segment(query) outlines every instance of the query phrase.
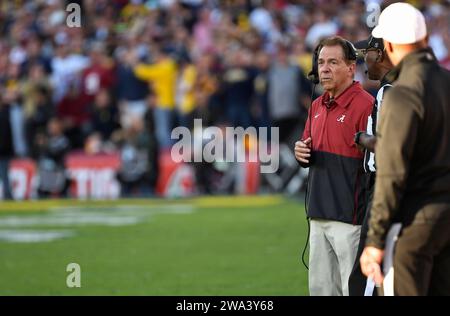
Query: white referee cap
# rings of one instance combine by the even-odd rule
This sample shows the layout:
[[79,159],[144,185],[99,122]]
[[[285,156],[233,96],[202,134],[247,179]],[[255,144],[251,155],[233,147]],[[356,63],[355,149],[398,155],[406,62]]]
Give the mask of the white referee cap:
[[375,37],[384,39],[394,44],[409,44],[417,42],[425,38],[427,34],[427,29],[424,16],[420,11],[411,5],[406,3],[394,3],[385,8],[380,15],[377,26],[373,29],[372,34]]

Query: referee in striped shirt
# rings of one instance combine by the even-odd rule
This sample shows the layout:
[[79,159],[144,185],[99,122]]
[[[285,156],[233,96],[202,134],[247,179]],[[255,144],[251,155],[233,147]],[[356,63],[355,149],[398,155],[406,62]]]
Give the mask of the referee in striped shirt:
[[367,205],[365,217],[361,229],[360,240],[356,257],[352,272],[349,278],[349,296],[369,296],[376,295],[373,282],[367,279],[362,273],[359,261],[365,245],[368,229],[369,212],[371,207],[374,189],[376,167],[375,160],[376,128],[384,94],[392,85],[386,80],[386,76],[393,67],[385,51],[382,38],[370,37],[366,40],[356,43],[355,46],[364,57],[365,62],[367,66],[367,72],[369,80],[376,80],[380,81],[380,88],[377,93],[372,113],[368,118],[367,130],[356,133],[355,138],[355,143],[365,152],[364,159],[364,170],[367,176]]

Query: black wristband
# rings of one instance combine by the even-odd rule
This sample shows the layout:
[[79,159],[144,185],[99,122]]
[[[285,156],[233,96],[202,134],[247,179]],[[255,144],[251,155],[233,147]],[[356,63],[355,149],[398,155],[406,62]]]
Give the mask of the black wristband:
[[363,133],[365,133],[364,131],[360,131],[356,133],[354,137],[354,142],[358,145],[360,145],[360,138]]

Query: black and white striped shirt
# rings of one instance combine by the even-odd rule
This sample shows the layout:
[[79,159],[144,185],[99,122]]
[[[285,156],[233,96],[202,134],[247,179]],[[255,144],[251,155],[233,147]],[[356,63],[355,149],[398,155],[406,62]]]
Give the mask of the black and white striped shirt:
[[[382,87],[378,90],[374,106],[371,114],[368,118],[367,131],[365,132],[369,135],[376,135],[376,131],[378,122],[378,119],[380,112],[384,95],[384,92],[388,90],[392,85],[388,83],[382,81]],[[374,153],[366,149],[364,159],[364,168],[365,172],[376,172],[375,157]]]

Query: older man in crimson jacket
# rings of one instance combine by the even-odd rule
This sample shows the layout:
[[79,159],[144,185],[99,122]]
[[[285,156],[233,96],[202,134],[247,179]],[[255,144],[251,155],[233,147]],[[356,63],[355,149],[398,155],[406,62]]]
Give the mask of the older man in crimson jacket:
[[363,155],[354,142],[354,135],[357,131],[366,129],[367,117],[371,114],[374,98],[362,89],[361,85],[353,80],[355,71],[356,52],[352,44],[338,36],[322,41],[318,54],[317,63],[320,82],[325,92],[313,102],[302,139],[295,144],[295,155],[303,167],[310,167],[309,192],[307,197],[308,207],[308,216],[311,221],[310,252],[309,261],[309,289],[311,295],[348,295],[348,280],[355,259],[359,241],[361,224],[364,216],[364,187],[362,163]]

